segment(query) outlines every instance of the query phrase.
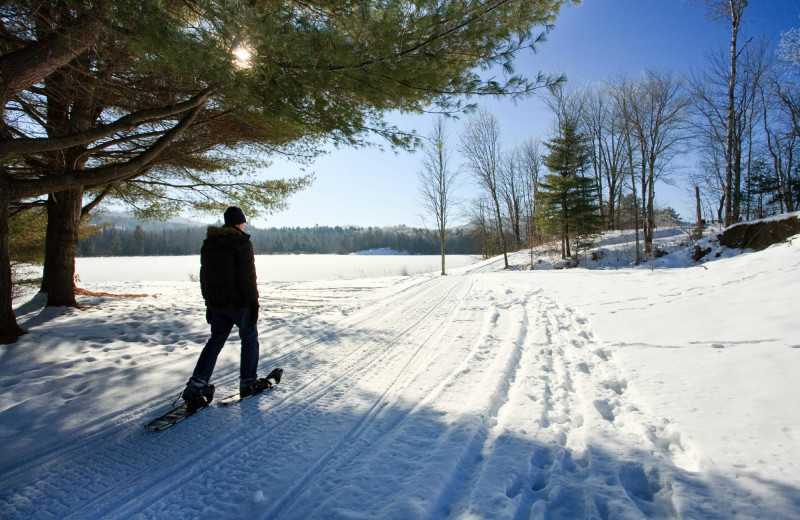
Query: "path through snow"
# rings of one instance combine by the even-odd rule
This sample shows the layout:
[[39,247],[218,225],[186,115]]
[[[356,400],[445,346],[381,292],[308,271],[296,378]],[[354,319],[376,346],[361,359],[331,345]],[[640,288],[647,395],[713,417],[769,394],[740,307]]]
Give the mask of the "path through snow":
[[[284,381],[272,392],[232,407],[213,406],[168,431],[153,434],[141,428],[147,419],[163,411],[182,385],[206,336],[198,292],[193,284],[95,284],[91,289],[158,294],[157,298],[126,300],[89,297],[90,310],[50,316],[19,343],[2,350],[2,440],[7,447],[0,459],[0,516],[4,518],[259,518],[502,519],[798,517],[798,483],[764,483],[763,489],[744,488],[732,477],[703,472],[704,449],[632,388],[648,385],[618,363],[616,346],[597,339],[587,316],[552,295],[532,273],[477,273],[458,275],[262,284],[261,369],[284,367]],[[239,347],[233,337],[219,362],[214,378],[223,393],[236,385]]]

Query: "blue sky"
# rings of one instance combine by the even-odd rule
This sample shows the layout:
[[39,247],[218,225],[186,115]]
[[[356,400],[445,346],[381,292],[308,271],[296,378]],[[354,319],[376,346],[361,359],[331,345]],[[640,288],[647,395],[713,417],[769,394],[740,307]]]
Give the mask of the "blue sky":
[[[729,47],[729,23],[709,20],[700,1],[688,3],[684,0],[584,0],[583,5],[563,9],[554,29],[535,54],[522,55],[516,60],[517,71],[532,77],[539,71],[566,74],[570,82],[584,84],[609,79],[620,73],[636,74],[649,68],[680,73],[703,67],[708,50]],[[368,149],[334,151],[317,159],[307,170],[316,173],[316,183],[289,199],[289,210],[253,221],[258,227],[333,225],[379,226],[403,225],[420,226],[432,220],[419,205],[417,174],[422,154]],[[486,100],[482,102],[500,121],[503,145],[510,148],[530,136],[547,139],[551,133],[552,117],[540,99],[535,97],[516,103],[506,100]],[[800,0],[750,0],[743,22],[743,35],[766,36],[776,45],[782,32],[800,25]],[[693,191],[682,187],[681,172],[675,172],[673,181],[678,187],[658,186],[657,205],[675,207],[682,216],[692,218]],[[430,131],[435,117],[426,116],[400,116],[393,119],[402,129],[414,129],[423,135]],[[298,165],[277,161],[266,174],[271,177],[293,177],[303,174]],[[462,171],[462,161],[455,152],[463,119],[449,123],[453,165]],[[471,198],[477,189],[465,171],[460,177],[459,195],[463,198]],[[459,216],[454,214],[450,221],[459,224]]]

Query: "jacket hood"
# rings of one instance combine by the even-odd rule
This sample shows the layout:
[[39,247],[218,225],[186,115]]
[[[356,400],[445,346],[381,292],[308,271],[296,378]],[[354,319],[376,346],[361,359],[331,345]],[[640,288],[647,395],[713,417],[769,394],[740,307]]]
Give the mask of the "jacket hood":
[[208,226],[207,231],[207,238],[222,237],[229,236],[238,237],[245,236],[249,237],[250,236],[241,231],[237,228],[229,226]]
[[207,247],[217,247],[224,246],[232,240],[244,238],[249,240],[250,236],[237,228],[228,226],[208,226],[206,239],[204,243]]

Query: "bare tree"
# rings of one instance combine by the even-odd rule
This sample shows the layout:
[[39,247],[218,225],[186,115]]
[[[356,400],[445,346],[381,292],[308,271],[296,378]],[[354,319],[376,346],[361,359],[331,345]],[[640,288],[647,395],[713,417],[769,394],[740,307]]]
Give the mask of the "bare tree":
[[594,175],[594,179],[598,195],[598,199],[601,215],[605,219],[605,209],[603,201],[604,154],[605,122],[608,115],[606,100],[597,89],[590,85],[583,89],[582,94],[586,110],[581,113],[580,124],[583,132],[590,138],[591,148],[590,159]]
[[435,219],[440,242],[441,264],[441,276],[446,275],[446,267],[445,263],[446,251],[445,239],[449,213],[453,200],[452,194],[457,172],[450,169],[447,145],[447,138],[444,117],[440,116],[437,120],[432,131],[427,137],[427,141],[425,145],[422,166],[418,174],[420,183],[420,194],[423,206]]
[[519,148],[515,148],[504,152],[502,159],[500,182],[502,197],[505,203],[509,219],[509,223],[515,242],[515,249],[522,248],[522,227],[523,201],[524,195],[522,173],[522,162]]
[[[626,126],[623,112],[610,91],[612,87],[608,85],[590,87],[585,96],[585,108],[582,119],[587,134],[592,137],[592,160],[598,191],[600,195],[599,202],[604,211],[606,229],[615,229],[615,208],[621,195],[622,179],[624,172],[625,153],[627,144]],[[607,196],[604,204],[603,195],[603,187],[605,183]]]
[[538,224],[537,211],[537,205],[539,198],[539,188],[543,173],[543,165],[542,154],[539,141],[528,137],[519,148],[520,160],[520,167],[522,174],[524,201],[524,212],[526,216],[526,236],[528,243],[531,248],[541,240],[541,228]]
[[[712,185],[719,194],[723,212],[727,211],[729,194],[731,201],[730,208],[732,221],[739,221],[742,215],[743,181],[750,178],[756,135],[761,114],[758,92],[771,67],[767,46],[763,40],[755,45],[749,45],[739,60],[739,70],[737,75],[732,142],[728,149],[728,96],[729,74],[727,59],[724,52],[712,52],[707,55],[707,65],[702,72],[692,74],[689,84],[697,118],[698,142],[706,173],[705,183]],[[730,190],[728,184],[728,162],[732,172]]]
[[[614,101],[615,109],[621,118],[623,141],[623,167],[630,179],[633,220],[635,235],[635,265],[639,265],[641,261],[640,242],[639,238],[640,220],[639,206],[636,194],[636,169],[634,157],[638,154],[637,141],[631,115],[633,111],[633,104],[635,97],[636,85],[633,79],[624,75],[620,75],[608,83],[608,92]],[[620,208],[625,198],[620,196]],[[623,174],[621,183],[625,185],[625,176]]]
[[760,87],[760,95],[762,100],[763,118],[767,152],[771,160],[773,173],[776,183],[778,204],[781,212],[790,212],[795,210],[797,206],[794,191],[797,182],[793,178],[793,172],[796,168],[796,155],[800,141],[800,132],[798,132],[797,120],[793,113],[791,100],[781,88],[774,78],[769,87]]
[[734,207],[733,203],[734,187],[734,150],[735,140],[736,108],[737,63],[741,51],[738,45],[738,40],[740,25],[749,0],[702,0],[706,7],[708,16],[713,19],[730,21],[731,31],[726,119],[725,148],[725,226],[734,224]]
[[[762,97],[771,99],[773,109],[769,111],[766,102],[764,108],[765,130],[769,155],[772,159],[773,169],[778,186],[777,198],[781,208],[791,211],[796,210],[800,207],[800,179],[797,179],[796,162],[794,158],[800,138],[800,64],[800,28],[794,28],[781,35],[779,58],[787,73],[781,78],[774,77],[770,79],[770,95],[762,93]],[[766,121],[769,116],[777,128],[769,128]]]
[[624,96],[625,120],[637,144],[640,173],[639,177],[644,217],[643,228],[644,232],[645,252],[651,253],[653,249],[655,183],[664,174],[667,164],[682,150],[682,146],[687,137],[686,126],[689,120],[689,98],[685,94],[683,80],[675,77],[669,72],[646,71],[636,82],[622,81],[618,94]]
[[503,220],[500,205],[500,189],[501,149],[499,123],[495,116],[484,107],[480,107],[474,115],[470,116],[460,137],[462,156],[467,160],[467,166],[479,184],[489,196],[495,213],[501,247],[504,259],[505,269],[509,267],[506,241],[503,228]]
[[482,257],[486,258],[495,253],[496,249],[492,243],[493,239],[496,235],[493,230],[494,226],[493,221],[486,215],[491,205],[485,197],[481,197],[472,201],[468,208],[468,212],[469,224],[472,230],[473,235],[480,245]]

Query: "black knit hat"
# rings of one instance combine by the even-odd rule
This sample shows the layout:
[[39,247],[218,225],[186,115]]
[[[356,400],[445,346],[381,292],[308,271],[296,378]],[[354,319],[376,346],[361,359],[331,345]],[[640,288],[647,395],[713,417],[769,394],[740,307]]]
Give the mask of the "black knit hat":
[[241,209],[237,207],[228,207],[224,213],[224,221],[226,226],[235,226],[242,223],[245,223],[246,221],[245,215]]

